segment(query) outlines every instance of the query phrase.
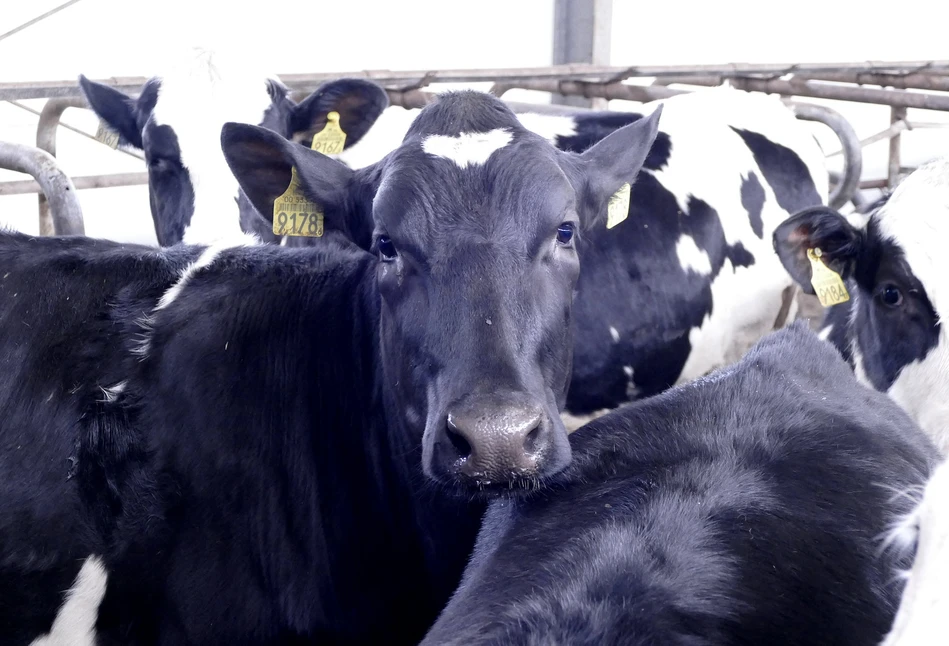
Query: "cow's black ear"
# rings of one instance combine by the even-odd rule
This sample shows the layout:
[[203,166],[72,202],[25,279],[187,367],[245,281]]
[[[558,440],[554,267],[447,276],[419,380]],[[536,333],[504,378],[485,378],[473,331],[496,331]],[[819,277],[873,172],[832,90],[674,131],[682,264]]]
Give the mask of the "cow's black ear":
[[345,147],[347,148],[359,141],[372,126],[389,104],[388,96],[384,89],[375,83],[360,79],[341,79],[324,83],[311,95],[293,107],[290,121],[291,131],[291,139],[309,144],[314,134],[322,130],[326,125],[328,112],[335,111],[340,115],[339,125],[346,134]]
[[136,119],[136,100],[109,86],[88,79],[83,75],[79,75],[79,85],[84,96],[92,109],[101,120],[121,138],[121,143],[133,146],[141,150],[143,148],[142,135]]
[[865,237],[862,231],[852,226],[846,218],[833,209],[825,206],[816,206],[797,212],[778,226],[773,233],[773,246],[786,270],[805,292],[814,295],[811,265],[807,255],[808,249],[820,249],[823,263],[846,279],[852,275],[863,249]]
[[328,217],[346,207],[346,195],[354,172],[344,165],[324,155],[293,143],[270,130],[263,127],[230,122],[222,127],[221,142],[225,158],[241,188],[259,213],[272,223],[274,201],[283,194],[290,185],[292,169],[296,168],[303,194],[322,208]]
[[583,184],[584,210],[591,211],[580,215],[588,220],[586,224],[605,216],[607,203],[625,184],[634,182],[658,134],[659,122],[663,107],[661,103],[651,115],[636,121],[613,132],[580,155],[580,169]]

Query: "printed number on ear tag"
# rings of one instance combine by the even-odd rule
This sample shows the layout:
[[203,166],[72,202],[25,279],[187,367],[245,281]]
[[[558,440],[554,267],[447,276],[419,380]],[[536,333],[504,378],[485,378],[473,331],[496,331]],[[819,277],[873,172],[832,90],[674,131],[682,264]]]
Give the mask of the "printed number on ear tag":
[[96,140],[108,146],[113,149],[117,149],[119,142],[119,136],[106,127],[104,123],[100,119],[95,136]]
[[322,237],[324,230],[324,214],[318,205],[306,198],[301,187],[295,166],[293,167],[289,186],[283,194],[274,201],[273,222],[273,233],[278,236],[313,237]]
[[631,185],[626,182],[610,199],[608,207],[607,229],[611,229],[628,217]]
[[340,115],[336,111],[332,111],[327,114],[327,121],[326,125],[322,131],[314,135],[311,145],[311,149],[327,155],[342,153],[345,143],[346,135],[339,124]]
[[849,294],[839,274],[827,267],[821,258],[822,254],[820,248],[806,250],[811,265],[812,273],[811,283],[822,306],[827,307],[849,301]]

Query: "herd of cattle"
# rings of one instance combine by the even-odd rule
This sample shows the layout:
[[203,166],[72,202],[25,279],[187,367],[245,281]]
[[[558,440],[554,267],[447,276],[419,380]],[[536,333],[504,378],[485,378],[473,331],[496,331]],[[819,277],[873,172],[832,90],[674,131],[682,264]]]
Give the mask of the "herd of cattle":
[[[949,299],[949,160],[924,164],[868,217],[846,217],[827,207],[828,175],[819,144],[778,98],[718,87],[642,106],[642,112],[515,113],[489,93],[447,91],[421,111],[390,107],[384,89],[363,79],[331,81],[297,104],[282,83],[198,52],[180,70],[148,81],[136,99],[82,77],[79,84],[92,109],[124,144],[144,151],[158,248],[76,236],[40,238],[0,231],[0,642],[14,646],[281,644],[835,644],[905,646],[938,643],[945,610],[949,484],[949,335],[941,324]],[[819,334],[794,319],[791,286],[815,294],[830,306]]]

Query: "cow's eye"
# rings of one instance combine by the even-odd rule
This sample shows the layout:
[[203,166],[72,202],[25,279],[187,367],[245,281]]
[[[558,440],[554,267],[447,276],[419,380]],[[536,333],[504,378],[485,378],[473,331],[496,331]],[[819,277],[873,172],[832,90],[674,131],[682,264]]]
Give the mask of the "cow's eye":
[[557,234],[557,242],[562,245],[568,245],[573,238],[575,231],[575,225],[570,222],[564,222],[558,227]]
[[901,290],[895,285],[891,284],[887,284],[883,288],[880,293],[881,300],[886,306],[894,308],[902,304],[903,298]]
[[378,240],[378,249],[383,261],[390,261],[396,258],[397,252],[394,244],[388,236],[380,236]]

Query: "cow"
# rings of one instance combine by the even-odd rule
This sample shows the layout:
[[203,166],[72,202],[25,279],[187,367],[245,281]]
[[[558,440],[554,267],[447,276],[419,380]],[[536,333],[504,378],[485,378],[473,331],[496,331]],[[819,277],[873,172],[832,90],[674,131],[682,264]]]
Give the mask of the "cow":
[[949,239],[949,158],[938,158],[923,165],[907,177],[867,220],[852,222],[829,207],[808,208],[797,213],[774,231],[774,246],[789,273],[807,294],[815,294],[813,266],[807,250],[820,250],[817,269],[833,271],[845,292],[826,312],[821,334],[841,351],[863,383],[890,394],[931,437],[944,452],[949,449],[949,333],[944,324],[949,308],[949,261],[940,250]]
[[899,573],[911,562],[911,553],[886,544],[887,534],[913,506],[901,493],[923,485],[940,459],[934,445],[897,405],[880,393],[860,385],[838,353],[798,321],[764,338],[735,364],[598,418],[571,435],[574,457],[571,466],[529,499],[491,501],[462,583],[427,636],[422,646],[521,644],[624,645],[879,644],[891,625],[903,586]]
[[313,135],[326,127],[328,113],[336,111],[346,136],[345,146],[355,145],[388,105],[386,92],[374,83],[358,79],[342,79],[325,83],[303,101],[294,103],[287,88],[277,77],[257,69],[251,62],[205,49],[188,50],[182,60],[170,65],[168,73],[148,79],[135,100],[116,89],[81,76],[78,83],[89,105],[107,127],[118,135],[120,144],[144,151],[147,167],[150,206],[158,244],[166,247],[183,241],[192,244],[211,244],[222,238],[240,237],[242,231],[251,231],[267,242],[280,241],[269,230],[254,228],[257,218],[242,222],[240,202],[247,204],[225,162],[220,144],[220,133],[224,122],[239,122],[265,126],[290,139],[309,145]]
[[890,536],[889,543],[914,554],[912,569],[902,574],[906,582],[896,617],[881,646],[922,646],[935,643],[943,633],[946,614],[949,610],[949,597],[945,585],[945,574],[949,565],[949,527],[946,511],[949,507],[949,462],[943,462],[921,490],[909,491],[905,494],[918,501],[911,512],[900,519]]
[[[580,222],[598,217],[620,185],[633,181],[655,137],[661,110],[612,134],[583,154],[564,153],[522,127],[504,104],[486,93],[462,92],[445,95],[419,115],[404,143],[382,162],[357,171],[259,126],[229,122],[222,129],[222,151],[246,195],[265,214],[295,174],[305,198],[319,203],[326,226],[318,247],[289,248],[230,237],[209,246],[178,245],[161,249],[79,237],[33,238],[12,232],[0,234],[0,623],[0,642],[13,645],[71,643],[199,644],[356,643],[416,644],[458,583],[488,498],[524,496],[570,464],[571,450],[559,416],[570,371],[572,297],[579,268],[574,239]],[[372,214],[375,241],[371,252],[352,244],[352,228]]]
[[[571,428],[625,402],[652,395],[735,361],[763,335],[786,322],[780,318],[783,302],[793,283],[772,249],[771,236],[776,226],[796,211],[826,203],[828,176],[821,149],[808,130],[778,98],[721,87],[665,99],[661,130],[632,189],[627,216],[613,226],[604,218],[582,223],[577,247],[582,263],[574,312],[576,324],[575,353],[565,417]],[[519,113],[520,123],[564,151],[583,152],[619,128],[634,123],[657,106],[646,103],[640,112],[579,112],[573,115]],[[338,156],[353,168],[373,161],[395,142],[395,132],[410,125],[413,117],[399,108],[388,108],[360,142]],[[371,245],[370,225],[356,244]],[[796,314],[792,305],[786,317],[789,321]]]

